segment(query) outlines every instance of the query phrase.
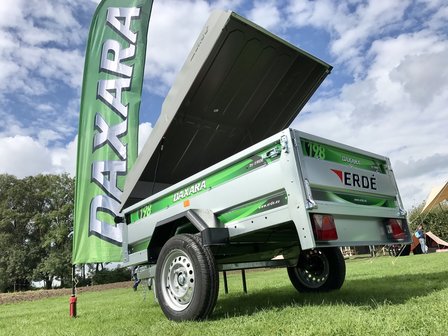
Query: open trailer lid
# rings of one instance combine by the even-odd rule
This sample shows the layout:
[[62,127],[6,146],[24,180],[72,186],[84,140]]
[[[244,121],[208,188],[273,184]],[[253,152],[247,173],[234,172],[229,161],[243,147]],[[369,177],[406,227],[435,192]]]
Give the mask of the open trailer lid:
[[127,178],[121,201],[124,207],[131,205],[224,159],[288,127],[330,71],[331,66],[283,40],[233,12],[214,11],[208,20],[165,100],[158,120]]

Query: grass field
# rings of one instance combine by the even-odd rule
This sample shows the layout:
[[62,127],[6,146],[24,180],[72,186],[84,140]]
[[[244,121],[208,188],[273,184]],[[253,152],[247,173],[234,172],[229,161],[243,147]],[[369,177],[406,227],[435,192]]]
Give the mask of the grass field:
[[383,257],[372,259],[357,259],[347,261],[347,279],[340,291],[324,294],[300,294],[294,290],[284,269],[247,272],[248,295],[243,293],[239,273],[228,275],[230,293],[225,296],[222,284],[217,305],[209,321],[176,323],[167,320],[154,300],[152,292],[144,291],[142,286],[136,293],[130,288],[81,293],[78,297],[78,319],[69,319],[69,297],[48,298],[36,301],[0,305],[0,335],[151,335],[161,336],[172,335],[338,335],[448,335],[448,252],[397,258]]

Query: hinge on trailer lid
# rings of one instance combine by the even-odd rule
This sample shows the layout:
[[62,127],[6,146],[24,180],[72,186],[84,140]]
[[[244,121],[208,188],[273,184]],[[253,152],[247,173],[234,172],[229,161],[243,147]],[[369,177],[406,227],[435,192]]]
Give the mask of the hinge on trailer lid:
[[266,153],[266,157],[269,158],[274,158],[280,155],[281,154],[281,150],[276,147],[273,148]]
[[308,179],[305,179],[304,182],[305,186],[306,200],[307,201],[306,208],[308,210],[312,210],[317,208],[318,207],[312,196],[311,189]]
[[398,213],[398,215],[403,217],[407,215],[407,211],[403,209],[400,207]]
[[281,135],[280,143],[282,147],[282,150],[286,153],[290,152],[289,151],[288,144],[288,139],[284,134],[282,137]]

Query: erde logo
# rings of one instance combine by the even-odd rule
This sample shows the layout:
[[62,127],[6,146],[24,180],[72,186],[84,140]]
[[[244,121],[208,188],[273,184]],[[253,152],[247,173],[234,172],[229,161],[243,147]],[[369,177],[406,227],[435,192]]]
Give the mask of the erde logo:
[[341,171],[342,170],[331,169],[332,172],[336,174],[342,183],[347,186],[356,187],[366,189],[377,190],[377,184],[376,177],[372,176],[370,177],[353,173]]

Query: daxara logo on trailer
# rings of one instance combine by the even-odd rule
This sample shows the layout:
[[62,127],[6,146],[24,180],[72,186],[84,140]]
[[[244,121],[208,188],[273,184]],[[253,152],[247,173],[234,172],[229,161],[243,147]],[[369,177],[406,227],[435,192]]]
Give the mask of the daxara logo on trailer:
[[197,183],[177,192],[173,194],[173,202],[177,202],[177,201],[193,195],[205,189],[206,189],[206,181],[204,180],[202,181]]

